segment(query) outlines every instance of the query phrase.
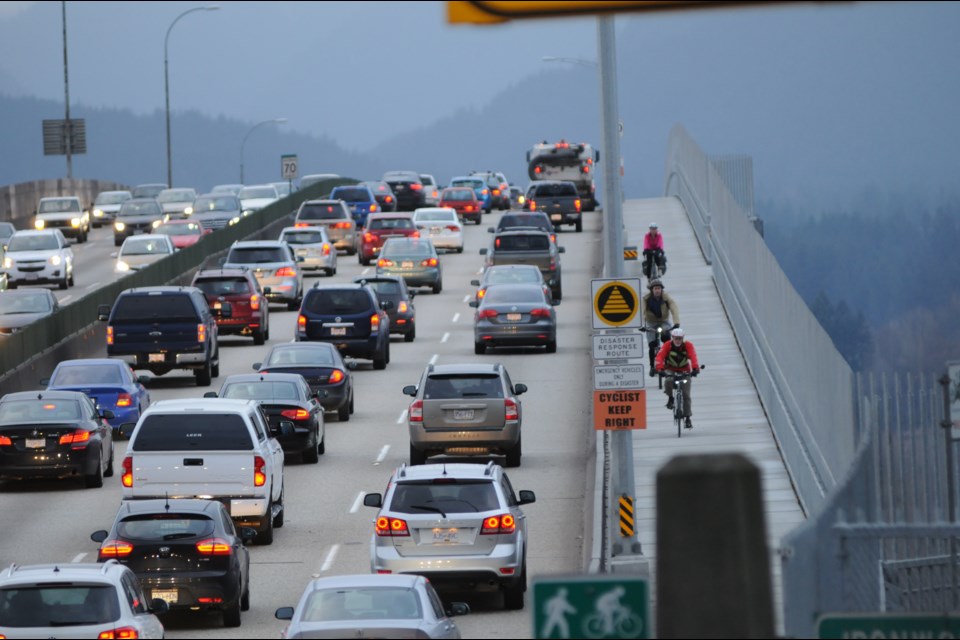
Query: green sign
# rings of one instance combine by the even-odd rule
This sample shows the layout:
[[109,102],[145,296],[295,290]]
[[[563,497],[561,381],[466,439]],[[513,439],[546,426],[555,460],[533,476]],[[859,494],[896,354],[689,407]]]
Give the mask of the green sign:
[[818,619],[818,639],[868,639],[937,638],[941,639],[960,638],[960,615],[938,614],[882,614],[855,613],[857,614],[825,614]]
[[540,577],[533,581],[533,638],[568,638],[649,638],[648,584],[645,578],[622,575],[579,575],[575,576]]

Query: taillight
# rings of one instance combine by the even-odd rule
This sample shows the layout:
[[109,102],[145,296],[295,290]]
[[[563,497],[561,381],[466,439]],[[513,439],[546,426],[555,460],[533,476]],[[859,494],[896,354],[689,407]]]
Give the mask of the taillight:
[[373,234],[368,232],[364,233],[363,240],[364,242],[369,243],[373,243],[377,237]]
[[461,228],[456,225],[454,225],[450,224],[452,225],[447,225],[446,228],[451,231],[459,231],[460,229]]
[[381,537],[386,536],[396,536],[401,537],[410,535],[406,521],[402,519],[381,516],[376,519],[376,534]]
[[120,627],[114,629],[101,632],[98,636],[98,640],[126,640],[139,638],[139,634],[137,629],[133,627]]
[[118,407],[127,407],[131,406],[132,402],[132,398],[130,394],[126,393],[120,393],[117,398],[116,405]]
[[369,209],[370,213],[375,213],[377,210],[377,205],[375,204],[371,204]]
[[500,194],[500,190],[498,189],[494,189],[493,191],[493,195],[495,196],[499,196]]
[[0,446],[12,446],[12,441],[10,437],[8,436],[4,436],[0,435]]
[[311,416],[309,412],[303,409],[293,409],[283,410],[280,415],[283,417],[288,418],[294,420],[305,420]]
[[206,326],[203,324],[197,324],[197,341],[200,343],[204,343],[206,340]]
[[484,520],[481,531],[481,535],[502,534],[510,534],[515,532],[515,518],[510,514],[502,514],[488,517]]
[[485,196],[489,193],[487,189],[483,189],[480,194]]
[[302,314],[298,316],[297,323],[298,331],[305,332],[307,324],[307,317]]
[[542,173],[543,169],[541,165],[537,165],[536,167],[535,165],[534,172],[535,174],[539,174]]
[[221,538],[211,538],[197,542],[195,546],[198,552],[202,555],[215,555],[213,556],[231,555],[232,551],[230,544],[225,540]]
[[392,196],[387,196],[386,195],[385,200],[387,203],[391,203],[393,200]]
[[579,212],[581,211],[581,201],[580,199],[576,199],[574,203],[575,205],[576,211]]
[[264,486],[266,482],[265,461],[261,456],[254,456],[254,486]]
[[436,258],[431,257],[422,261],[419,266],[429,267],[433,267],[437,266],[438,262]]
[[482,288],[477,291],[477,300],[481,299],[485,296],[486,292],[486,288]]
[[495,248],[499,248],[500,244],[500,238],[496,238],[495,241]]
[[482,319],[485,318],[496,318],[498,315],[498,311],[491,309],[485,309],[477,312],[477,316]]
[[111,540],[103,542],[99,550],[99,559],[126,557],[131,553],[134,547],[129,542],[122,540]]
[[330,255],[331,248],[329,244],[328,243],[324,243],[322,249],[322,253],[325,257]]
[[408,416],[410,422],[423,422],[423,400],[416,400],[409,405]]
[[296,276],[296,272],[294,268],[288,266],[286,267],[281,267],[275,272],[275,276],[280,277],[292,277]]
[[114,345],[114,331],[112,326],[107,326],[106,331],[106,341],[107,345]]
[[411,190],[416,191],[422,190],[422,184],[416,183],[414,183],[410,185]]
[[260,298],[258,294],[252,294],[250,298],[250,306],[251,310],[260,310]]
[[550,308],[536,308],[530,311],[530,315],[533,317],[537,317],[550,318]]
[[406,302],[405,301],[401,301],[398,306],[398,313],[406,313],[408,310],[408,306]]
[[338,383],[342,381],[345,377],[344,372],[338,369],[334,369],[331,373],[328,379],[328,383]]
[[349,222],[340,222],[338,223],[332,224],[333,228],[342,229],[347,229],[351,228],[352,224]]
[[532,199],[529,202],[529,210],[532,211],[536,211],[537,209],[536,201]]
[[587,165],[585,165],[581,167],[581,172],[585,174],[588,174],[590,171],[590,167]]
[[515,421],[519,419],[518,412],[518,408],[516,402],[513,400],[508,398],[504,400],[505,406],[505,419],[508,421]]
[[123,487],[129,488],[133,487],[134,481],[132,469],[132,457],[126,456],[122,462],[122,474],[121,479]]
[[414,231],[409,237],[414,238],[418,238],[420,237],[420,233],[419,231]]
[[370,328],[371,332],[377,331],[380,326],[380,318],[378,313],[376,313],[371,316],[370,321]]
[[474,209],[473,205],[466,205],[464,209],[465,212],[472,212]]
[[79,429],[71,433],[62,435],[59,440],[59,444],[76,444],[85,443],[89,441],[91,435],[89,431]]
[[390,267],[394,266],[394,262],[388,259],[382,258],[381,257],[378,261],[378,267]]
[[556,234],[551,234],[551,242],[555,244],[556,244]]
[[295,223],[294,227],[297,228],[305,228],[309,226],[311,226],[306,223]]

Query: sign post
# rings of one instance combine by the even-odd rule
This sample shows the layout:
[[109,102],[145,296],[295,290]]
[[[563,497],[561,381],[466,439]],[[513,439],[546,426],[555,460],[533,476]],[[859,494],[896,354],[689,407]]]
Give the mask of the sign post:
[[533,581],[533,638],[649,638],[649,592],[647,580],[638,576],[622,575],[612,576],[597,575],[538,578]]

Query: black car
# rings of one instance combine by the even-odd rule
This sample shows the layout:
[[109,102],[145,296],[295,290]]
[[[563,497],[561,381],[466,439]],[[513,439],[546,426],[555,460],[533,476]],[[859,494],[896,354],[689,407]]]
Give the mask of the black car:
[[498,233],[505,230],[524,229],[537,229],[545,231],[549,233],[553,242],[556,243],[556,230],[546,213],[541,211],[531,212],[528,211],[503,214],[495,227],[489,227],[487,232],[494,233]]
[[114,221],[114,244],[119,247],[127,237],[140,234],[149,234],[153,232],[154,224],[162,219],[163,215],[162,207],[155,198],[134,198],[124,202],[116,214]]
[[141,586],[148,598],[165,600],[171,610],[221,610],[225,627],[238,627],[241,623],[241,611],[249,610],[249,553],[245,545],[255,538],[256,530],[245,527],[238,533],[225,506],[216,500],[187,499],[152,499],[148,500],[123,501],[110,531],[100,530],[91,534],[91,540],[101,543],[97,561],[104,562],[114,559],[127,566],[137,575]]
[[225,380],[219,392],[207,392],[203,397],[217,397],[231,399],[249,399],[258,401],[272,428],[277,434],[282,434],[281,422],[288,421],[294,424],[294,433],[288,436],[277,435],[277,439],[286,454],[301,454],[303,463],[317,463],[319,454],[325,453],[324,409],[318,400],[318,392],[313,390],[301,374],[269,372],[263,373],[231,375]]
[[379,300],[392,302],[393,304],[387,311],[390,322],[390,332],[403,335],[406,342],[411,342],[415,340],[416,334],[415,316],[416,312],[413,302],[416,291],[408,288],[403,277],[395,276],[377,276],[371,277],[361,276],[354,279],[356,283],[369,285],[375,291]]
[[371,287],[359,284],[320,285],[316,284],[304,294],[294,339],[299,342],[320,341],[332,343],[343,355],[373,360],[374,369],[385,369],[390,360],[390,320],[387,312],[393,305],[388,301],[380,301]]
[[10,393],[0,398],[0,479],[47,478],[82,478],[89,489],[103,487],[103,478],[114,474],[114,452],[112,430],[107,421],[115,416],[108,410],[98,411],[92,399],[78,391],[26,391]]
[[189,219],[193,220],[199,223],[204,231],[209,230],[213,231],[225,228],[233,221],[242,217],[242,209],[240,199],[235,195],[220,193],[202,194],[194,201]]
[[367,185],[373,193],[382,212],[393,212],[397,210],[397,201],[392,189],[386,182],[378,181],[368,181],[361,183]]
[[298,374],[304,378],[312,392],[318,394],[320,403],[325,411],[337,412],[338,421],[348,421],[354,410],[353,380],[350,369],[344,362],[337,348],[328,343],[285,343],[274,346],[268,353],[264,362],[254,363],[253,369],[261,373],[275,373]]
[[392,171],[384,174],[382,180],[388,184],[393,191],[397,201],[397,211],[411,211],[426,206],[426,193],[419,174],[412,171]]

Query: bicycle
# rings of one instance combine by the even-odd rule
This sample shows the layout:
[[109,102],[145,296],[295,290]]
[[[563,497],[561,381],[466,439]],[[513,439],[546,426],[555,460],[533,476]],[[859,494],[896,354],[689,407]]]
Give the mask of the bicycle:
[[[649,282],[662,277],[665,273],[665,257],[663,252],[659,250],[654,250],[645,261],[645,267],[644,271]],[[661,260],[664,263],[662,268],[660,264]]]
[[[672,329],[679,328],[680,324],[675,324],[671,327],[667,327],[664,323],[654,327],[643,326],[638,329],[645,333],[655,333],[657,335],[653,352],[649,353],[651,371],[654,371],[654,362],[656,355],[656,350],[663,344],[670,340],[670,335],[669,333]],[[658,374],[658,388],[663,389],[663,374]],[[648,349],[650,342],[648,341]]]
[[[633,637],[639,637],[643,627],[643,622],[641,618],[627,607],[623,610],[616,612],[614,622],[616,637],[628,638]],[[609,637],[603,617],[599,613],[594,613],[586,618],[583,624],[583,630],[585,638],[598,638]]]
[[673,413],[677,429],[677,435],[679,439],[682,435],[685,410],[684,402],[683,386],[689,384],[690,379],[697,376],[701,370],[706,366],[701,364],[699,369],[689,372],[659,372],[661,379],[666,376],[670,377],[674,380],[673,397]]

